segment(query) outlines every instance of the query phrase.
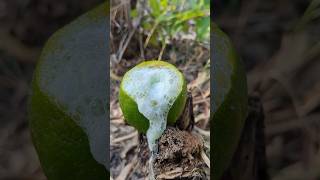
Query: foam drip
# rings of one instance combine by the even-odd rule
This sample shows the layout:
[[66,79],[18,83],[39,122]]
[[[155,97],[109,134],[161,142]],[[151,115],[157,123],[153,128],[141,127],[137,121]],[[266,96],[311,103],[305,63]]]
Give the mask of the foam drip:
[[181,91],[182,83],[179,78],[179,74],[174,70],[169,68],[163,67],[141,67],[136,69],[135,69],[128,72],[123,88],[128,94],[137,104],[139,112],[143,114],[149,121],[149,127],[147,131],[147,136],[148,146],[150,150],[152,155],[150,161],[152,164],[153,154],[157,152],[157,148],[156,141],[163,133],[166,128],[167,122],[167,117],[170,109]]

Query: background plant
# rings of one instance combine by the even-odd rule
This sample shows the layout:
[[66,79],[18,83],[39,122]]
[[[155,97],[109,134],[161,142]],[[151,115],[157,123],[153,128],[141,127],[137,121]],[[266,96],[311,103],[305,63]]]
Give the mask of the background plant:
[[[162,48],[162,52],[166,45],[177,39],[192,39],[198,42],[209,46],[210,36],[210,0],[171,0],[173,1],[165,0],[149,0],[146,2],[140,2],[140,6],[137,6],[138,8],[131,11],[131,17],[135,18],[139,16],[142,17],[141,25],[141,29],[143,33],[147,35],[147,37],[144,43],[144,48],[146,48],[149,43],[154,44],[161,41]],[[143,7],[142,11],[140,11],[139,7]]]

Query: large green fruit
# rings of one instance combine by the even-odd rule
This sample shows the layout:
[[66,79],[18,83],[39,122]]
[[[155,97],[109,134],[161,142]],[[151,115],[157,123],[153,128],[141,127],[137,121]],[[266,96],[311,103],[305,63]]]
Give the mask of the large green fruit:
[[107,118],[109,114],[107,106],[108,102],[108,94],[109,82],[107,81],[108,71],[107,57],[108,55],[108,32],[109,24],[106,22],[109,17],[109,5],[106,3],[80,17],[54,34],[45,45],[35,72],[32,87],[32,92],[29,107],[29,113],[31,133],[42,167],[46,175],[49,180],[100,180],[108,178],[108,147],[109,142]]
[[169,125],[173,125],[181,114],[184,108],[186,101],[187,95],[187,91],[186,82],[184,77],[182,73],[173,65],[163,61],[146,61],[141,63],[130,70],[125,74],[120,86],[119,97],[120,106],[124,115],[125,120],[134,127],[140,132],[146,133],[149,127],[149,121],[144,115],[139,112],[137,104],[132,97],[130,97],[129,93],[125,91],[124,85],[127,81],[132,80],[139,85],[140,81],[139,79],[128,79],[127,77],[129,73],[138,69],[145,68],[167,68],[172,70],[178,74],[179,79],[182,83],[180,88],[179,86],[179,94],[172,105],[168,114],[167,121]]
[[211,132],[213,132],[213,136],[211,136],[213,144],[213,168],[212,175],[214,180],[219,180],[228,166],[229,166],[239,141],[245,120],[247,116],[247,87],[245,71],[242,62],[236,54],[232,44],[229,39],[215,24],[211,24],[211,58],[213,63],[212,76],[212,95],[211,99],[213,112],[212,113],[212,125]]

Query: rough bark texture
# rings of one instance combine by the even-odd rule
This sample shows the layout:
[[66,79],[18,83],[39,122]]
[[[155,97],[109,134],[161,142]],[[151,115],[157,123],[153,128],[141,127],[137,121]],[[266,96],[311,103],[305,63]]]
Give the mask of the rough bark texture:
[[245,126],[243,130],[241,139],[231,165],[224,175],[223,180],[268,180],[269,178],[267,173],[267,169],[265,151],[264,123],[263,109],[259,98],[251,96],[249,99],[249,111]]
[[179,118],[176,123],[176,125],[180,130],[184,130],[191,131],[193,129],[194,125],[195,121],[194,123],[193,105],[193,101],[192,96],[190,92],[187,93],[187,97],[186,104],[184,110],[182,114]]
[[[204,169],[206,165],[203,161],[201,157],[201,152],[203,148],[203,141],[201,137],[192,133],[191,133],[194,123],[194,118],[192,108],[192,97],[190,93],[188,93],[188,97],[184,111],[179,119],[177,120],[176,127],[168,127],[158,141],[158,151],[153,162],[154,172],[156,179],[197,179],[202,180],[207,179]],[[149,168],[149,164],[150,152],[147,145],[147,141],[145,135],[140,135],[139,166],[140,166],[138,174],[141,176],[148,176]]]
[[[166,129],[166,130],[157,143],[159,144],[158,153],[155,157],[153,165],[156,179],[206,179],[206,175],[203,168],[207,165],[203,161],[200,154],[203,147],[203,143],[201,138],[199,136],[195,135],[188,131],[184,131],[174,127],[170,127]],[[140,136],[141,143],[140,150],[139,158],[140,160],[139,164],[141,167],[142,173],[147,177],[149,169],[149,161],[150,153],[147,146],[147,142],[145,136]]]
[[[201,158],[200,154],[203,147],[203,142],[201,138],[191,133],[190,130],[193,126],[194,121],[192,111],[187,110],[188,105],[187,105],[183,116],[179,120],[176,127],[172,127],[168,128],[158,141],[159,147],[154,163],[154,168],[155,174],[158,179],[207,179],[206,175],[203,169],[206,165]],[[264,119],[263,110],[259,98],[255,97],[249,97],[249,112],[239,145],[232,162],[230,166],[223,176],[222,180],[268,180],[269,178],[266,169],[266,165],[264,131]],[[149,171],[148,166],[150,154],[145,136],[140,135],[139,171],[136,174],[137,177],[146,177]],[[179,121],[189,122],[191,124],[185,124]],[[187,130],[182,130],[177,127],[181,127]],[[187,101],[192,103],[192,98]]]

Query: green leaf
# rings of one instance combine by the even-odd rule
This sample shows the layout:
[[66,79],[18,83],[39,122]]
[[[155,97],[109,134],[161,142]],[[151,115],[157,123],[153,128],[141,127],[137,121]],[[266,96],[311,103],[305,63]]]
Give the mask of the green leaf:
[[148,22],[142,22],[142,26],[144,30],[150,31],[152,29],[152,25]]
[[160,10],[160,5],[158,1],[159,0],[149,0],[149,2],[152,12],[150,13],[154,14],[152,15],[156,17],[160,15],[161,11]]
[[136,18],[138,15],[137,9],[133,9],[130,11],[130,15],[132,18]]
[[182,23],[182,22],[190,20],[195,18],[202,17],[206,15],[206,12],[199,10],[188,10],[190,11],[186,11],[178,14],[176,16],[177,21],[174,23],[177,24]]
[[162,14],[157,17],[155,21],[158,23],[165,22],[163,21],[169,22],[175,18],[177,16],[175,15],[167,12],[163,12]]
[[206,39],[209,39],[210,37],[210,17],[206,17],[202,18],[198,18],[196,21],[196,26],[197,40],[198,38],[201,42],[202,41]]
[[[150,25],[142,25],[147,27],[146,31],[150,31],[151,34],[148,36],[153,36],[157,35],[161,36],[167,35],[166,39],[174,38],[179,32],[189,33],[190,27],[189,21],[194,20],[199,26],[196,31],[198,39],[196,40],[201,40],[208,39],[209,35],[209,23],[210,5],[210,1],[206,0],[170,0],[172,1],[164,0],[149,0],[149,4],[153,12],[151,12],[150,21],[149,20]],[[162,32],[158,33],[159,29],[166,30],[166,34]],[[198,23],[198,19],[201,19]],[[154,28],[156,24],[156,30]],[[204,19],[203,17],[208,17]]]
[[164,12],[164,10],[167,10],[168,5],[168,1],[166,0],[160,0],[160,4]]

